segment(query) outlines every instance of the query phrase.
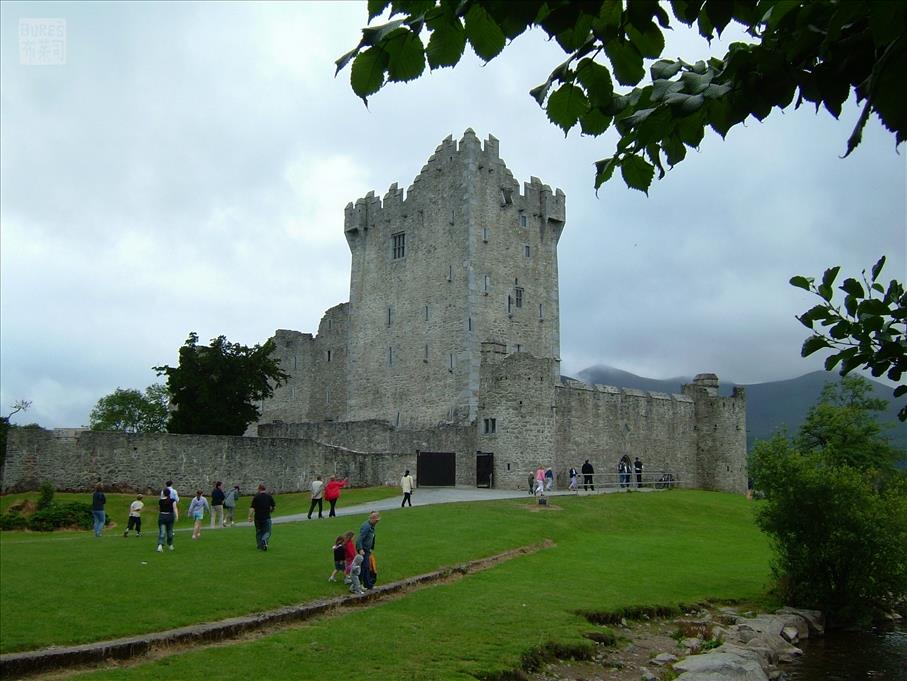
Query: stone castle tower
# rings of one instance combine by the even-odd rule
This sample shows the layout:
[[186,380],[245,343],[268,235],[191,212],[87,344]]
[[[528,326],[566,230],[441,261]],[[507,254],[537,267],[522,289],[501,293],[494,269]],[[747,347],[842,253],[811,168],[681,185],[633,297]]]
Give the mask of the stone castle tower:
[[262,419],[250,435],[308,438],[362,452],[410,452],[419,459],[425,451],[447,456],[457,484],[475,484],[477,467],[491,472],[496,485],[525,485],[525,471],[543,463],[564,470],[589,458],[602,474],[616,469],[619,458],[641,455],[654,470],[669,472],[689,486],[732,491],[745,491],[745,397],[741,389],[731,397],[719,397],[717,376],[702,374],[678,396],[583,384],[560,376],[558,260],[557,247],[565,222],[565,196],[534,177],[521,188],[499,156],[498,140],[489,135],[483,145],[470,128],[458,142],[447,136],[405,193],[395,182],[382,199],[370,193],[345,208],[344,231],[352,256],[349,300],[326,311],[316,335],[285,330],[275,332],[276,353],[291,379],[262,405]]

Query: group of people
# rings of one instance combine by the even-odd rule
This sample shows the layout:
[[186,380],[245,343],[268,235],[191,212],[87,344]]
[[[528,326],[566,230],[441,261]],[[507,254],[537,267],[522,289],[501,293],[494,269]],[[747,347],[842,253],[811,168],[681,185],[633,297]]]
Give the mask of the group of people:
[[[530,473],[528,477],[528,487],[530,495],[542,495],[547,491],[551,491],[555,481],[555,476],[551,468],[544,468],[540,465],[534,473]],[[642,479],[643,465],[638,456],[632,464],[625,456],[618,464],[618,471],[619,487],[624,488],[629,487],[631,482],[631,474],[635,474],[637,487],[642,487]],[[569,490],[576,492],[579,488],[579,475],[582,474],[583,480],[582,484],[584,491],[595,491],[594,477],[595,473],[593,466],[587,458],[578,473],[576,468],[571,466],[568,473],[569,479]]]
[[358,535],[350,531],[336,538],[332,548],[334,567],[327,581],[336,582],[338,573],[342,572],[344,576],[344,583],[348,585],[351,593],[363,595],[366,590],[374,589],[377,578],[377,563],[374,552],[376,540],[376,534],[375,527],[380,520],[380,514],[376,512],[371,512],[368,518],[360,527]]
[[306,518],[311,519],[317,504],[319,519],[323,518],[323,500],[327,500],[330,506],[328,517],[336,517],[335,507],[341,493],[341,489],[349,483],[346,479],[341,480],[336,478],[336,476],[330,476],[328,482],[324,483],[322,476],[317,475],[310,485],[311,495],[311,501],[308,513]]

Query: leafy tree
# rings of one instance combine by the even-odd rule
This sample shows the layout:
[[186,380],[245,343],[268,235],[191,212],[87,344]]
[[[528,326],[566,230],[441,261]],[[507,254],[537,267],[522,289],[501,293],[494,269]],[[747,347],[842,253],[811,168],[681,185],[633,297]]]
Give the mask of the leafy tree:
[[17,413],[26,411],[32,406],[32,401],[23,399],[15,402],[9,407],[11,411],[6,416],[0,417],[0,465],[5,462],[5,458],[7,446],[7,439],[10,428],[15,427],[10,424],[10,419]]
[[[869,275],[863,270],[861,280],[848,278],[837,288],[845,294],[843,304],[835,304],[833,286],[841,267],[827,268],[818,286],[812,277],[795,276],[789,281],[792,285],[810,292],[820,298],[821,302],[798,317],[799,321],[814,333],[802,345],[801,356],[806,357],[820,350],[830,348],[836,350],[825,361],[825,370],[831,370],[840,364],[840,374],[844,376],[857,367],[866,366],[876,378],[884,374],[892,381],[902,381],[907,373],[907,294],[903,284],[896,280],[891,280],[886,288],[879,279],[886,260],[884,256],[874,264]],[[907,383],[902,383],[894,389],[895,398],[907,394]],[[907,420],[907,403],[899,411],[898,417],[902,421]]]
[[173,408],[167,426],[170,433],[242,435],[250,423],[259,419],[260,413],[256,403],[273,395],[274,388],[282,384],[289,376],[280,369],[278,360],[271,356],[274,349],[273,340],[251,348],[237,343],[231,343],[223,336],[212,339],[209,346],[198,346],[198,335],[193,331],[179,352],[179,364],[176,368],[165,365],[153,368],[161,375],[166,375]]
[[769,440],[756,443],[749,468],[757,489],[765,494],[765,502],[757,509],[757,524],[771,537],[775,553],[774,569],[780,596],[788,603],[822,609],[834,624],[848,624],[898,606],[896,599],[907,590],[907,476],[892,466],[897,453],[884,437],[872,414],[884,406],[884,401],[869,397],[870,384],[860,377],[849,377],[838,383],[827,383],[819,400],[792,441],[780,433]]
[[831,464],[849,466],[865,471],[878,469],[888,470],[903,453],[891,445],[884,432],[884,428],[875,418],[876,414],[884,411],[888,405],[886,400],[871,397],[872,387],[867,380],[859,376],[849,376],[838,382],[830,382],[825,385],[817,403],[808,413],[795,439],[795,445],[800,452],[820,455]]
[[771,440],[757,442],[751,469],[758,487],[767,497],[757,510],[757,523],[771,538],[775,554],[773,568],[780,597],[787,603],[821,609],[832,626],[855,623],[898,607],[897,597],[907,592],[907,487],[904,474],[895,474],[879,489],[873,476],[847,465],[834,465],[819,453],[802,454],[781,434]]
[[123,431],[128,433],[147,432],[161,432],[165,430],[169,414],[169,394],[165,385],[155,384],[146,388],[144,394],[136,389],[124,389],[118,388],[112,393],[100,399],[90,413],[90,426],[92,430],[105,431]]
[[[688,149],[698,147],[708,128],[722,136],[751,117],[762,120],[774,110],[809,102],[838,117],[852,91],[863,105],[861,116],[847,142],[845,156],[858,146],[869,115],[875,113],[900,144],[907,134],[907,100],[902,93],[902,75],[907,69],[907,3],[864,0],[673,0],[668,5],[675,21],[696,28],[709,41],[733,23],[741,25],[752,41],[732,43],[723,57],[693,62],[661,58],[665,47],[663,31],[672,29],[672,19],[663,4],[650,0],[520,0],[368,0],[369,22],[389,8],[392,21],[363,29],[359,45],[336,61],[338,72],[350,63],[351,89],[365,101],[389,81],[409,81],[423,74],[426,62],[431,70],[458,64],[467,43],[487,63],[526,30],[538,27],[557,42],[567,55],[543,83],[529,92],[553,122],[566,132],[578,125],[585,135],[600,136],[613,125],[620,136],[614,155],[596,162],[595,188],[612,178],[618,168],[627,186],[647,192],[655,173],[683,161]],[[643,83],[649,61],[649,82]]]

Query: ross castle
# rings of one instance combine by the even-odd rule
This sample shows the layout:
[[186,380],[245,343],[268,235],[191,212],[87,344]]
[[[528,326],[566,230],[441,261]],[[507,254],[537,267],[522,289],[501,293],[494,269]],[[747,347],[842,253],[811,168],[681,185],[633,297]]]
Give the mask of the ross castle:
[[[563,481],[567,469],[589,459],[600,473],[615,473],[621,457],[642,457],[648,471],[667,471],[687,486],[738,492],[746,491],[745,399],[741,389],[731,397],[719,397],[717,376],[703,373],[678,396],[584,384],[559,376],[558,245],[565,223],[565,196],[534,177],[521,188],[499,155],[498,140],[491,136],[482,144],[470,128],[459,142],[447,137],[436,150],[406,193],[394,183],[382,200],[370,193],[345,208],[344,230],[352,256],[349,300],[326,311],[316,335],[278,329],[274,337],[281,365],[291,378],[263,405],[257,435],[269,437],[317,437],[345,447],[411,452],[422,484],[489,484],[506,487],[525,485],[527,471],[552,465]],[[370,439],[359,433],[369,423]]]
[[415,471],[418,484],[523,487],[530,471],[551,465],[563,487],[568,469],[591,461],[599,483],[616,483],[619,460],[642,459],[648,480],[667,472],[683,486],[743,493],[746,489],[745,396],[740,388],[730,397],[719,396],[717,376],[701,373],[679,396],[587,384],[560,376],[558,267],[557,246],[565,224],[565,196],[534,177],[521,188],[499,156],[498,141],[490,135],[483,145],[469,129],[459,142],[445,138],[406,193],[393,184],[382,200],[371,193],[346,207],[344,229],[352,255],[350,300],[326,311],[316,335],[279,329],[274,337],[278,359],[291,378],[261,405],[261,420],[243,437],[19,429],[11,433],[1,475],[3,492],[34,489],[45,479],[61,490],[85,490],[101,479],[108,489],[154,490],[169,476],[187,489],[210,489],[215,479],[229,481],[249,490],[262,480],[275,492],[305,490],[316,475],[337,474],[357,485],[396,484],[405,468]]

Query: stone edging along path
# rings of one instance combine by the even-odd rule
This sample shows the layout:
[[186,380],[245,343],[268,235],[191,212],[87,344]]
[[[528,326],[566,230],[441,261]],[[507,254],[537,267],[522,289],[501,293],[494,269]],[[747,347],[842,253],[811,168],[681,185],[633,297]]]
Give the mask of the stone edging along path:
[[217,621],[192,625],[175,629],[68,647],[53,647],[30,651],[0,655],[0,678],[17,678],[40,673],[101,663],[109,659],[125,660],[143,655],[159,648],[201,643],[214,643],[264,629],[274,628],[308,620],[342,608],[380,601],[386,597],[408,590],[491,568],[500,563],[554,546],[549,539],[540,543],[511,550],[496,555],[441,569],[377,587],[361,596],[343,595]]

